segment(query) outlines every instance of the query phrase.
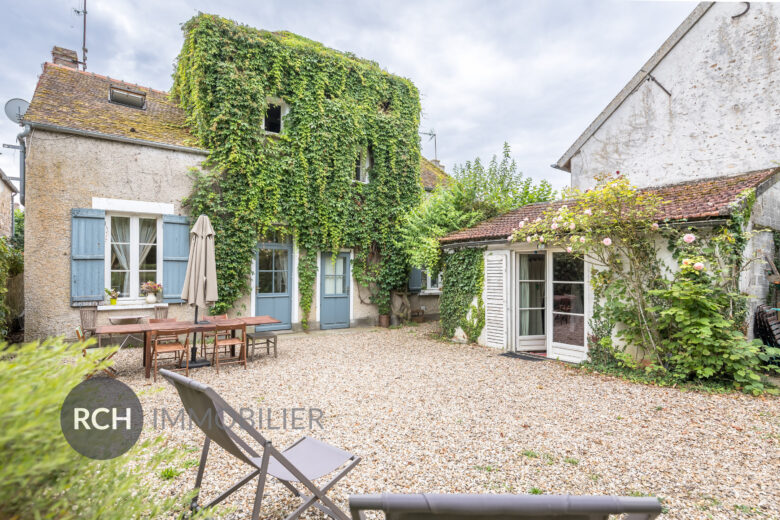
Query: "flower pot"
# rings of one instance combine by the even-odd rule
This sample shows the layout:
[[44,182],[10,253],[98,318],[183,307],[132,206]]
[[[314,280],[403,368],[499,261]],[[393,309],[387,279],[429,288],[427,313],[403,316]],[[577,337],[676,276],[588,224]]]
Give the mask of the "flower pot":
[[110,305],[116,305],[117,301],[117,299],[115,298],[110,298]]
[[379,326],[385,328],[389,327],[390,323],[390,315],[388,314],[380,314],[379,317]]
[[148,293],[146,296],[146,302],[149,304],[153,304],[157,303],[157,299],[156,294],[152,293]]

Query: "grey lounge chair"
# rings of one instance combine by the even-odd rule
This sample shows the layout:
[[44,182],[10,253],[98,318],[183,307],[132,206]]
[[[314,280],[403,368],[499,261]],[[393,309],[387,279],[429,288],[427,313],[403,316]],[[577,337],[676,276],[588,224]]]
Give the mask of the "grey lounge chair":
[[[209,503],[204,508],[215,506],[254,478],[259,476],[252,516],[252,520],[259,520],[263,492],[267,474],[275,477],[296,496],[302,499],[302,504],[288,516],[287,520],[295,519],[310,507],[316,507],[332,518],[340,520],[350,520],[349,516],[339,508],[326,496],[326,492],[359,463],[359,457],[309,437],[304,437],[282,452],[278,450],[208,386],[165,369],[158,372],[174,385],[190,418],[206,435],[194,488],[199,489],[202,482],[210,442],[214,441],[229,453],[253,468],[249,474]],[[232,429],[236,427],[262,446],[262,456],[258,454]],[[322,487],[317,487],[312,481],[334,472],[346,464],[348,464]],[[197,494],[190,505],[193,510],[199,510]],[[305,489],[302,493],[292,483],[299,482]]]
[[371,495],[353,495],[348,499],[353,520],[364,519],[364,511],[384,511],[387,520],[442,520],[447,519],[494,520],[542,519],[557,520],[606,520],[610,515],[627,514],[624,520],[652,520],[660,514],[662,509],[658,500],[654,498],[603,496],[533,495],[505,495],[429,494],[377,494]]

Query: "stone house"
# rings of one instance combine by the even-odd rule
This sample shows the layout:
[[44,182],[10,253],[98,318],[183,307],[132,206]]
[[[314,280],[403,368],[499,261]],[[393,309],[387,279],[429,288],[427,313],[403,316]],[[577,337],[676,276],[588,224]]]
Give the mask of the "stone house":
[[[78,70],[67,50],[54,47],[52,63],[45,63],[24,121],[25,130],[26,250],[25,281],[26,339],[63,334],[72,337],[79,322],[79,306],[100,302],[98,323],[107,323],[111,314],[151,314],[151,308],[138,293],[140,284],[149,279],[164,284],[162,299],[171,318],[192,319],[193,310],[180,302],[180,296],[189,248],[189,218],[181,200],[192,193],[191,169],[200,166],[210,152],[198,147],[185,125],[185,115],[168,93]],[[251,291],[236,304],[230,314],[272,314],[283,322],[274,329],[299,329],[301,319],[298,300],[296,243],[280,240],[258,246],[258,255],[253,263]],[[376,321],[377,308],[357,296],[362,288],[352,280],[347,297],[349,319],[339,327]],[[259,287],[257,277],[269,275],[286,279],[281,291]],[[309,326],[318,328],[322,303],[316,292]],[[110,305],[105,300],[104,288],[119,289],[118,305]],[[425,180],[444,178],[446,174],[434,167]],[[268,258],[274,259],[270,268],[258,264]]]
[[[707,3],[701,2],[553,166],[571,175],[571,185],[582,190],[594,186],[598,174],[619,171],[638,187],[655,192],[665,200],[663,219],[684,220],[706,228],[731,217],[732,205],[746,189],[756,189],[756,200],[748,226],[757,232],[744,254],[773,257],[773,232],[780,230],[780,96],[776,85],[780,84],[780,6],[766,3]],[[523,219],[534,218],[563,201],[527,206],[442,239],[444,248],[485,247],[485,326],[479,343],[508,350],[542,352],[551,357],[577,362],[587,358],[586,336],[593,305],[589,265],[560,251],[507,242],[507,237]],[[756,302],[765,299],[768,288],[765,263],[756,261],[740,280],[740,288]],[[660,256],[671,267],[676,268],[669,252],[662,248]],[[572,304],[564,311],[558,301],[564,299]]]
[[0,235],[10,237],[13,233],[13,219],[15,206],[14,201],[14,196],[20,192],[4,172],[0,168]]

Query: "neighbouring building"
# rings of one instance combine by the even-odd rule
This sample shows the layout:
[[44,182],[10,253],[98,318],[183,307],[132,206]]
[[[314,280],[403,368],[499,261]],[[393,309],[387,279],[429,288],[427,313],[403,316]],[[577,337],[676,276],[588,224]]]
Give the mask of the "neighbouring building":
[[[655,192],[665,200],[662,218],[687,221],[696,226],[709,227],[730,217],[733,204],[746,189],[757,190],[749,227],[758,232],[747,247],[746,255],[760,254],[773,258],[773,231],[780,230],[780,113],[780,6],[766,3],[701,3],[553,166],[571,175],[571,185],[582,190],[594,186],[598,174],[619,171],[637,186]],[[443,248],[485,247],[485,325],[479,343],[514,351],[536,351],[561,360],[578,362],[587,358],[586,336],[594,302],[589,278],[592,266],[559,250],[506,242],[522,219],[532,219],[563,201],[530,205],[443,238]],[[757,262],[741,277],[740,288],[756,302],[764,300],[768,287],[764,262]],[[667,250],[660,253],[669,267],[677,267]]]
[[18,190],[1,168],[0,171],[0,235],[10,237],[13,233],[13,219],[15,206],[14,199],[15,195],[18,194]]
[[[139,292],[140,284],[149,279],[163,284],[163,302],[168,305],[169,317],[192,319],[192,308],[182,304],[180,297],[189,248],[190,219],[181,201],[193,191],[190,170],[201,165],[210,152],[199,147],[185,124],[185,115],[168,93],[76,69],[72,51],[54,47],[52,62],[45,63],[23,123],[30,133],[26,138],[25,222],[25,334],[27,339],[64,334],[72,338],[79,323],[79,306],[99,304],[99,324],[106,324],[110,315],[152,313]],[[291,329],[301,327],[297,276],[298,246],[290,240],[259,244],[253,267],[250,293],[234,305],[234,314],[273,314],[283,322],[274,328]],[[344,299],[348,321],[341,326],[376,322],[377,308],[358,296],[361,289],[347,271],[349,289]],[[447,175],[423,159],[423,187],[430,190]],[[311,325],[317,328],[322,304],[319,282],[315,288]],[[108,305],[103,289],[112,287],[120,292],[118,305]],[[260,286],[256,280],[269,275],[285,282]],[[275,259],[271,268],[259,264],[269,258]],[[9,214],[0,203],[3,219]],[[330,261],[324,267],[334,269]]]

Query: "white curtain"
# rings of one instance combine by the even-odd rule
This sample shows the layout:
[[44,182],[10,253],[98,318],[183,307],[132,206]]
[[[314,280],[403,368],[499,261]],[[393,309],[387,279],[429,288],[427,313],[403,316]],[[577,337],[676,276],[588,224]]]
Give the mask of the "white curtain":
[[[545,292],[545,259],[544,255],[533,256],[533,261],[529,263],[530,278],[534,280],[540,280],[536,283],[530,284],[531,300],[534,306],[544,308],[545,304],[545,300],[544,296]],[[544,317],[545,313],[543,309],[541,310],[535,310],[530,312],[531,316],[529,326],[531,335],[545,335],[544,324]]]
[[124,295],[129,294],[130,275],[129,271],[130,267],[129,262],[130,222],[130,218],[123,218],[113,218],[111,222],[111,231],[112,251],[119,265],[119,270],[128,271],[124,277],[122,287],[119,288],[120,293]]
[[[140,253],[139,264],[143,265],[146,258],[151,249],[156,245],[156,221],[149,219],[141,219],[139,224],[140,230],[140,237],[139,242],[142,244]],[[156,257],[154,260],[156,266]]]
[[[527,282],[520,282],[519,302],[518,305],[520,309],[527,309],[530,304],[530,284]],[[524,310],[520,310],[519,336],[529,336],[530,314],[533,311]],[[518,276],[520,280],[529,280],[529,255],[519,255],[519,265]]]
[[[519,336],[536,335],[544,335],[544,310],[537,307],[544,307],[545,263],[543,255],[536,255],[520,254],[519,259],[518,280],[532,280],[532,282],[520,282],[518,306],[520,310],[519,321]],[[533,310],[522,310],[530,307],[538,308]]]

